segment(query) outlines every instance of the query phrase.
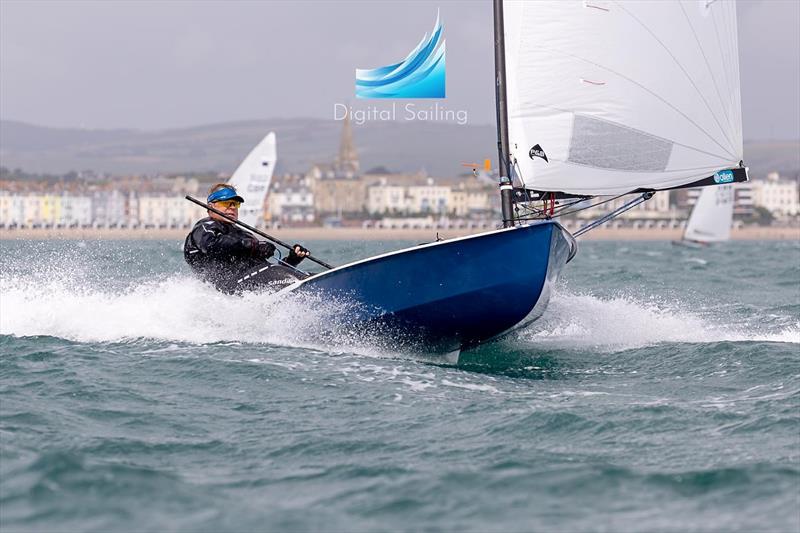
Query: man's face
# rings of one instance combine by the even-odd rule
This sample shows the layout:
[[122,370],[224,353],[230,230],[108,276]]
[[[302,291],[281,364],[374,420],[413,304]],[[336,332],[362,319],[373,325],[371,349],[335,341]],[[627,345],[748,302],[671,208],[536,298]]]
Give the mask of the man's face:
[[[224,200],[209,204],[214,208],[224,213],[229,217],[235,220],[238,220],[238,216],[239,202],[235,200]],[[213,220],[222,221],[220,222],[230,223],[230,221],[209,210],[209,215]]]

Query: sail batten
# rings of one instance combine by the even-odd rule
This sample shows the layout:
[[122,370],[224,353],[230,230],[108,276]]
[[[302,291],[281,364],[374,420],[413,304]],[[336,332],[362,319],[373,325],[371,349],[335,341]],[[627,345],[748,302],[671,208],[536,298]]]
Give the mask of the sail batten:
[[633,190],[671,189],[700,181],[717,172],[738,167],[743,158],[735,6],[732,2],[705,3],[667,2],[584,2],[571,0],[532,2],[502,0],[505,16],[504,35],[506,55],[509,154],[517,174],[526,186],[535,190],[587,195],[611,195]]

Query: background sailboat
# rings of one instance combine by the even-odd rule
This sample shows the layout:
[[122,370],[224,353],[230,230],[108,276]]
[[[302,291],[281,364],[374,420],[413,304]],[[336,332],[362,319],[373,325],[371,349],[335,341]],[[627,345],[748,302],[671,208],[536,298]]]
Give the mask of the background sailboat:
[[269,189],[277,158],[276,149],[276,137],[274,132],[269,132],[241,163],[229,180],[230,184],[234,185],[246,201],[241,207],[239,213],[239,220],[251,226],[262,226],[264,219],[264,202]]
[[734,194],[733,186],[727,186],[711,187],[703,189],[690,215],[681,241],[674,242],[684,244],[692,243],[702,245],[729,240],[733,216]]

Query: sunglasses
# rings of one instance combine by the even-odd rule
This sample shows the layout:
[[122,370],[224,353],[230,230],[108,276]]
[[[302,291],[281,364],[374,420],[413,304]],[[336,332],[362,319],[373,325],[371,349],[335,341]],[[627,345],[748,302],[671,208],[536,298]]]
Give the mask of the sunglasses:
[[234,200],[224,200],[222,201],[218,201],[213,203],[215,207],[220,207],[224,209],[227,208],[234,208],[239,209],[241,202]]

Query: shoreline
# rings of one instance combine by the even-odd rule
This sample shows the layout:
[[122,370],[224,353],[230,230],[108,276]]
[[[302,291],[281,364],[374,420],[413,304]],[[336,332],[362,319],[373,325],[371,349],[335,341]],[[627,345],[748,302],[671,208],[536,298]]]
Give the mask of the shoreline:
[[[435,239],[437,232],[441,238],[446,239],[464,236],[489,231],[484,229],[376,229],[350,228],[318,228],[287,228],[266,230],[267,233],[281,240],[298,242],[307,241],[415,240],[428,241]],[[182,240],[187,236],[189,229],[112,229],[91,228],[87,229],[0,229],[0,240]],[[653,241],[680,240],[683,230],[679,229],[671,229],[597,228],[582,236],[581,240],[609,241],[613,240],[628,241]],[[785,241],[789,240],[800,241],[800,227],[747,227],[731,230],[731,240],[750,241],[754,240]]]

